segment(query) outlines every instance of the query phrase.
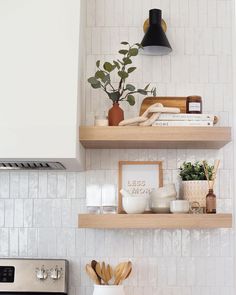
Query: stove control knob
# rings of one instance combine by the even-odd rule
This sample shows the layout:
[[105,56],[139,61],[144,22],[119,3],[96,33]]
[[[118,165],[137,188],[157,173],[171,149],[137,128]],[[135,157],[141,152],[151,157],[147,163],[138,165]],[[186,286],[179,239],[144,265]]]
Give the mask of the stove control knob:
[[56,267],[50,270],[50,275],[51,279],[56,280],[60,279],[62,275],[62,269],[58,269],[57,265]]
[[44,267],[43,265],[40,269],[38,267],[36,270],[36,277],[40,280],[46,280],[48,275],[47,272],[47,271]]

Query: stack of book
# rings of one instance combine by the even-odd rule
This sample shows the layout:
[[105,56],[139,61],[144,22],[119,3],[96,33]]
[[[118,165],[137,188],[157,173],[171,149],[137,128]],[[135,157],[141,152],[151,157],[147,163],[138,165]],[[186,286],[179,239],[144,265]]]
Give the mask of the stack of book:
[[167,127],[176,126],[194,126],[199,127],[197,126],[208,127],[212,127],[216,123],[217,119],[214,115],[210,114],[188,114],[184,113],[176,114],[172,114],[162,113],[158,119],[151,125],[154,126],[169,126]]

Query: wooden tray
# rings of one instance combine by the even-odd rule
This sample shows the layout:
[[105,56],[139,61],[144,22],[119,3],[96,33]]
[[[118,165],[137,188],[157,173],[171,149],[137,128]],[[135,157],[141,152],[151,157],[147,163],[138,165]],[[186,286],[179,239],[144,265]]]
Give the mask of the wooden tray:
[[164,107],[175,107],[180,108],[180,112],[182,113],[186,113],[186,98],[188,97],[146,97],[142,102],[140,109],[140,115],[142,115],[146,109],[155,103],[159,103],[163,104]]

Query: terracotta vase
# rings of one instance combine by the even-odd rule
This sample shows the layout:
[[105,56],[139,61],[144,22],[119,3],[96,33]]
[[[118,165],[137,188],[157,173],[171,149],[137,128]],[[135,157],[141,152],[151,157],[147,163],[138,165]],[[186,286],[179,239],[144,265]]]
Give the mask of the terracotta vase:
[[118,126],[121,121],[124,120],[124,113],[122,109],[120,108],[119,103],[115,102],[114,104],[113,102],[113,107],[109,110],[108,115],[109,126]]

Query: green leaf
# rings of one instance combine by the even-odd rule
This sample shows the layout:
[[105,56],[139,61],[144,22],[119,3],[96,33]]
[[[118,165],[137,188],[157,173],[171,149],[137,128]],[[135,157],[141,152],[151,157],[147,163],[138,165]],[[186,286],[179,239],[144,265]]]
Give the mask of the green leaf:
[[123,59],[124,65],[127,65],[132,63],[132,60],[130,58],[126,57],[124,58]]
[[88,80],[88,81],[91,85],[93,89],[94,87],[96,89],[101,87],[101,82],[96,79],[96,77],[90,77]]
[[150,83],[146,85],[144,89],[145,90],[147,90],[149,88],[150,84]]
[[130,44],[126,41],[122,41],[121,44],[126,45]]
[[90,77],[88,80],[89,83],[92,84],[99,84],[100,83],[97,79],[96,77]]
[[108,93],[109,98],[113,101],[118,101],[120,97],[120,93],[117,91],[118,92],[114,92]]
[[136,67],[131,67],[128,69],[128,73],[132,73],[135,69],[136,71]]
[[129,55],[132,56],[137,56],[138,54],[138,49],[136,48],[131,48],[129,51]]
[[147,95],[147,91],[142,89],[138,89],[137,92],[143,95]]
[[97,60],[96,63],[96,65],[99,69],[100,64],[100,60]]
[[107,76],[106,74],[102,80],[103,83],[110,83],[110,74],[107,74]]
[[124,71],[118,71],[118,76],[119,74],[120,78],[125,79],[128,77],[128,73]]
[[128,52],[128,50],[122,50],[124,49],[120,50],[119,49],[119,53],[123,55],[126,55]]
[[120,66],[118,62],[114,60],[113,62],[116,68],[117,67],[119,70],[120,68]]
[[131,84],[127,84],[126,87],[126,89],[130,91],[134,91],[135,90],[135,86],[134,86]]
[[105,62],[103,66],[106,71],[109,72],[113,71],[114,68],[112,64],[108,62]]
[[128,95],[127,100],[127,101],[132,107],[135,103],[135,97],[132,95]]
[[97,84],[91,84],[92,88],[96,89],[101,88],[101,83],[100,82]]
[[98,79],[102,79],[100,80],[104,79],[105,75],[105,72],[101,70],[100,70],[95,73],[95,77]]

